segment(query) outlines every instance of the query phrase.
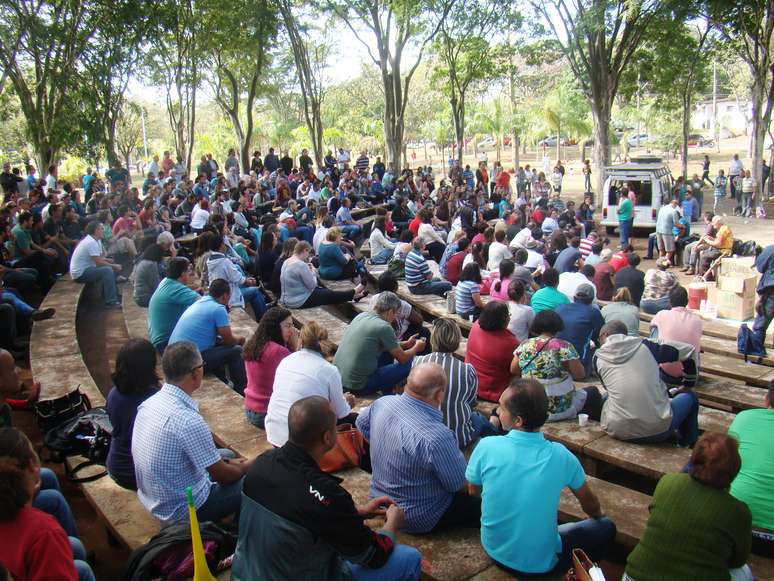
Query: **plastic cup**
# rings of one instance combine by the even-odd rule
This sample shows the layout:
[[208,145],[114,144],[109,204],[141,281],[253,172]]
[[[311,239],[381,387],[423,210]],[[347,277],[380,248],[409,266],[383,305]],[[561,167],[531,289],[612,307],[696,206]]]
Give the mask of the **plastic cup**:
[[584,427],[588,425],[589,418],[589,414],[578,414],[577,419],[578,417],[578,422],[580,427]]

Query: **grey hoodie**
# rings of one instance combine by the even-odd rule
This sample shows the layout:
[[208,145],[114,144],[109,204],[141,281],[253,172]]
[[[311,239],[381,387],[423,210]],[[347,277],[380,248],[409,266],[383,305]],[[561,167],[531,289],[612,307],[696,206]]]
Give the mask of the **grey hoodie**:
[[660,378],[659,363],[685,360],[693,356],[694,348],[688,344],[676,342],[663,343],[619,334],[609,336],[603,345],[595,353],[596,370],[608,394],[601,415],[601,425],[609,436],[622,440],[629,440],[661,434],[669,428],[672,418],[672,413],[667,388]]
[[212,252],[207,262],[207,267],[209,282],[219,279],[223,279],[229,282],[230,286],[230,306],[244,307],[244,301],[240,287],[244,282],[245,277],[241,270],[228,258],[223,254],[219,252]]

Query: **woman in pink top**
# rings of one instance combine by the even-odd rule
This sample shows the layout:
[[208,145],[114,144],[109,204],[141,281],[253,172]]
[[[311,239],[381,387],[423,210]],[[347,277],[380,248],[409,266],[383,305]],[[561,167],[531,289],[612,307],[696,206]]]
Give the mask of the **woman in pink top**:
[[491,286],[490,295],[492,300],[508,301],[508,290],[515,267],[515,263],[509,259],[503,259],[499,266],[499,278],[493,273],[491,276],[496,279]]
[[283,359],[298,348],[298,333],[293,324],[290,311],[281,307],[273,307],[264,314],[251,338],[245,344],[243,352],[247,377],[247,385],[244,393],[245,417],[255,426],[263,429],[268,405],[272,392],[276,369]]

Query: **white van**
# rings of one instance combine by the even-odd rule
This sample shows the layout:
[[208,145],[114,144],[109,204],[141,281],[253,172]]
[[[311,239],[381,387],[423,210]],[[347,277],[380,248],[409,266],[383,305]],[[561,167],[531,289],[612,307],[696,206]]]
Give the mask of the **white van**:
[[663,162],[661,158],[649,156],[634,158],[629,163],[606,167],[603,194],[601,198],[602,216],[601,224],[607,228],[607,232],[611,235],[618,224],[617,213],[618,195],[624,183],[631,190],[635,191],[637,202],[635,206],[634,228],[655,230],[657,215],[663,200],[667,200],[673,186],[673,180],[670,170]]

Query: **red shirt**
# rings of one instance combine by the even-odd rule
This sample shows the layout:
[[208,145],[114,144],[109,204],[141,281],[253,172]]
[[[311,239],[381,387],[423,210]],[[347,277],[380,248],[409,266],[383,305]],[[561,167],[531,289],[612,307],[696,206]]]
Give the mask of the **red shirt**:
[[607,301],[612,300],[615,287],[613,277],[616,271],[610,261],[605,261],[595,265],[594,285],[596,286],[598,299]]
[[12,578],[27,581],[77,581],[71,545],[65,532],[53,517],[29,506],[24,506],[13,520],[0,522],[0,539],[4,539],[0,546],[0,561],[9,571]]
[[478,378],[478,396],[488,401],[497,402],[500,396],[511,381],[510,364],[513,358],[513,353],[520,342],[506,329],[495,331],[485,331],[481,329],[477,320],[471,329],[468,340],[465,361],[475,368]]
[[455,253],[446,263],[446,280],[455,285],[459,282],[459,280],[463,266],[463,262],[467,254],[467,250]]
[[504,189],[508,187],[510,183],[510,174],[505,171],[501,171],[498,175],[496,181],[497,186]]
[[626,266],[628,266],[628,260],[627,255],[620,251],[618,252],[614,253],[609,262],[613,267],[616,273],[617,272]]
[[421,220],[419,216],[418,215],[409,223],[408,228],[412,233],[415,238],[418,234],[418,230],[421,224]]

